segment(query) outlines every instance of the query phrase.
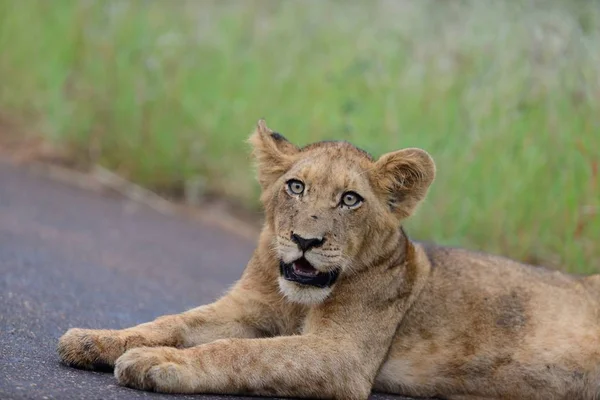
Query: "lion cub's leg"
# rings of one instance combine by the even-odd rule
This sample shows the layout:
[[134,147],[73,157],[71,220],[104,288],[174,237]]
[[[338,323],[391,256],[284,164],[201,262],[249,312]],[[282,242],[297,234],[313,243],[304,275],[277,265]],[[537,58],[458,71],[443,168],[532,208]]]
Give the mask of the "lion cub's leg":
[[371,390],[371,381],[377,364],[365,361],[360,349],[352,341],[339,338],[326,338],[312,334],[299,336],[283,336],[259,339],[226,339],[186,349],[178,349],[161,347],[132,349],[116,360],[115,375],[120,384],[139,389],[170,393],[199,393],[244,394],[339,399],[367,399]]
[[224,338],[232,337],[251,338],[260,336],[261,332],[252,325],[252,320],[256,320],[257,313],[264,320],[268,311],[250,301],[243,301],[241,297],[249,295],[242,293],[237,293],[235,289],[229,294],[213,304],[202,306],[180,314],[163,316],[153,321],[122,330],[69,329],[59,340],[58,351],[61,361],[68,365],[89,369],[109,369],[113,367],[117,358],[131,348],[163,346],[178,347],[188,347]]

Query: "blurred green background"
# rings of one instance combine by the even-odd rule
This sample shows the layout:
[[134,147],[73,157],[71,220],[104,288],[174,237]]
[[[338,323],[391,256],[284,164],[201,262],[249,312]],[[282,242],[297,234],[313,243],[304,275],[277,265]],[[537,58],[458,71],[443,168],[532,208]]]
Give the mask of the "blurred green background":
[[407,224],[411,237],[494,252],[534,263],[543,263],[580,273],[600,270],[600,29],[600,2],[595,0],[351,1],[304,0],[300,1],[255,0],[221,1],[0,0],[0,113],[49,141],[64,147],[79,165],[102,165],[135,182],[162,193],[181,193],[187,182],[201,182],[207,194],[237,199],[242,206],[256,210],[258,190],[245,141],[259,117],[266,117],[269,126],[301,145],[321,139],[347,139],[377,156],[393,149],[415,146],[428,150],[438,164],[438,177],[424,205]]

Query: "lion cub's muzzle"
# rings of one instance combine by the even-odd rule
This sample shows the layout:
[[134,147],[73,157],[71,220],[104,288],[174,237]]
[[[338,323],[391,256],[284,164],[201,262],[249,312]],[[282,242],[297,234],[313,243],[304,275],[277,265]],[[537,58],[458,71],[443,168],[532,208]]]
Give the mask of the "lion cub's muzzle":
[[292,232],[290,239],[298,248],[302,252],[302,256],[294,261],[287,263],[280,261],[280,270],[281,276],[285,279],[302,285],[306,285],[321,288],[329,287],[335,283],[339,275],[339,269],[323,272],[314,267],[305,257],[306,253],[311,249],[320,247],[325,243],[326,239],[322,237],[306,238]]
[[326,272],[321,272],[314,268],[303,256],[301,258],[291,263],[280,262],[280,270],[281,276],[285,279],[299,284],[322,288],[331,287],[335,282],[339,275],[339,269]]

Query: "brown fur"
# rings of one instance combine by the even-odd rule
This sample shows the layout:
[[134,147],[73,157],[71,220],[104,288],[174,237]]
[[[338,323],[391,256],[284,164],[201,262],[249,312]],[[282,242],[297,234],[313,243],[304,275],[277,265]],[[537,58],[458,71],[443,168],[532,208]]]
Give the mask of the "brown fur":
[[[59,340],[59,354],[64,363],[83,368],[114,367],[119,384],[146,390],[191,393],[201,392],[348,399],[366,399],[372,389],[408,395],[451,398],[546,399],[595,399],[600,394],[599,277],[578,278],[489,255],[412,243],[399,228],[402,220],[412,214],[435,177],[435,166],[428,154],[418,149],[406,149],[384,155],[378,161],[346,142],[320,142],[301,149],[269,130],[262,120],[250,140],[254,148],[266,219],[258,246],[239,282],[222,298],[215,303],[124,330],[70,330]],[[306,238],[326,238],[322,246],[305,251],[305,258],[320,271],[341,270],[338,281],[329,290],[303,286],[280,278],[279,261],[292,262],[302,254],[291,238],[291,232]],[[359,193],[365,201],[356,208],[340,207],[340,198],[347,189]],[[289,179],[299,179],[305,184],[302,195],[289,193],[286,183]]]

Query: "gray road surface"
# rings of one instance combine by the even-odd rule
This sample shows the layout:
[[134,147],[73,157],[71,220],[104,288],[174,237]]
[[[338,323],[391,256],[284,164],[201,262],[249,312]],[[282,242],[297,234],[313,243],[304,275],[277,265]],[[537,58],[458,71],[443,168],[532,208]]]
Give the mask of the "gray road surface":
[[[142,392],[118,386],[112,374],[77,370],[60,365],[55,349],[57,340],[69,327],[100,328],[122,328],[151,320],[160,315],[178,312],[212,301],[239,277],[254,247],[254,243],[215,228],[180,218],[164,216],[121,199],[101,196],[37,176],[0,161],[0,399],[236,399],[229,396],[177,396]],[[372,399],[402,399],[398,397],[375,394]]]

